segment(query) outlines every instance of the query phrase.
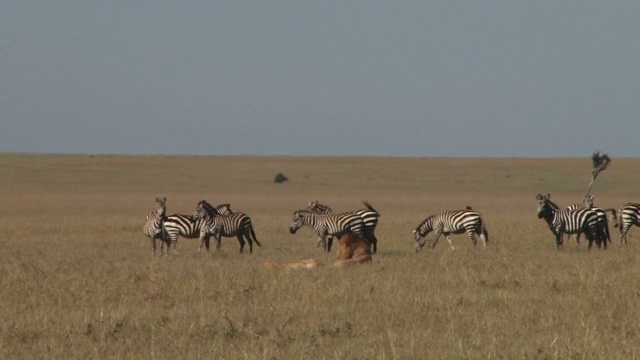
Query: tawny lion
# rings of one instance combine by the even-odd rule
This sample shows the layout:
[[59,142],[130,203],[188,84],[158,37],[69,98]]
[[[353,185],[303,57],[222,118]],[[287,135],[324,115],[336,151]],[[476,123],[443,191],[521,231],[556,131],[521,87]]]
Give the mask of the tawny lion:
[[339,238],[340,248],[338,255],[338,260],[331,265],[334,267],[339,267],[348,265],[365,263],[372,261],[371,243],[361,235],[352,233],[347,233]]
[[[334,267],[341,267],[356,264],[366,263],[372,261],[371,250],[371,246],[368,240],[359,234],[347,233],[339,237],[340,249],[338,255],[338,260],[329,266]],[[285,263],[264,262],[263,266],[267,268],[276,269],[308,269],[321,267],[325,266],[323,264],[318,262],[314,259],[308,259],[300,261]]]

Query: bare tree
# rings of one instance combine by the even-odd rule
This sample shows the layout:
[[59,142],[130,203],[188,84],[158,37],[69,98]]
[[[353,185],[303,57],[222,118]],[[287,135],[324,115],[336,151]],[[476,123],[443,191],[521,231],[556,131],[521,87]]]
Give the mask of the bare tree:
[[593,165],[592,176],[586,192],[583,198],[586,199],[589,195],[596,178],[599,174],[601,172],[607,169],[611,162],[611,158],[606,154],[602,153],[599,151],[595,151],[592,156],[592,161]]

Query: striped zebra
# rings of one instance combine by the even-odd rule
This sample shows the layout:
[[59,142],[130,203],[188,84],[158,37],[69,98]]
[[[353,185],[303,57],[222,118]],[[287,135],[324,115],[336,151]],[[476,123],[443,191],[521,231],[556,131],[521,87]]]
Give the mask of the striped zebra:
[[209,203],[205,200],[201,200],[197,205],[196,212],[200,212],[202,208],[203,209],[212,216],[219,215],[229,215],[233,213],[230,204],[227,203],[216,206],[215,207]]
[[627,237],[629,229],[633,225],[640,226],[640,204],[636,203],[627,203],[619,210],[620,216],[620,233],[621,231],[620,241],[621,245],[624,241],[625,246],[627,243]]
[[[611,221],[616,228],[618,226],[616,209],[611,208],[603,209],[594,206],[595,195],[590,195],[584,198],[584,205],[580,204],[573,204],[568,206],[566,210],[571,211],[583,209],[588,209],[595,212],[598,218],[598,237],[603,241],[611,243],[611,239],[608,225]],[[576,237],[577,242],[579,243],[579,233]],[[568,233],[568,237],[572,236]]]
[[428,216],[413,232],[416,243],[415,248],[416,252],[420,252],[426,243],[426,237],[430,231],[434,231],[434,239],[430,247],[435,247],[441,235],[444,234],[452,250],[455,250],[451,238],[451,234],[461,234],[466,232],[474,245],[477,245],[476,235],[478,235],[482,241],[485,248],[488,241],[488,232],[484,221],[480,213],[467,206],[467,210],[444,211],[440,214]]
[[252,253],[253,245],[253,241],[259,246],[262,245],[257,239],[250,217],[244,213],[240,212],[226,214],[222,209],[226,205],[229,212],[230,210],[227,204],[214,208],[205,201],[201,201],[193,215],[194,218],[205,221],[205,225],[203,226],[206,230],[207,236],[201,238],[200,249],[204,243],[209,251],[209,237],[214,236],[216,240],[216,249],[221,250],[221,237],[237,237],[240,245],[240,253],[242,253],[245,246],[245,238],[248,243],[250,253]]
[[190,215],[173,214],[166,217],[163,225],[165,241],[169,241],[168,248],[173,247],[175,253],[175,249],[179,236],[190,239],[200,238],[200,246],[198,252],[202,246],[203,242],[208,241],[209,235],[205,220],[201,218],[196,218]]
[[[147,215],[145,224],[143,227],[143,233],[151,239],[152,246],[154,257],[156,253],[156,239],[160,240],[161,250],[161,254],[163,253],[164,245],[164,240],[162,236],[162,231],[163,223],[165,219],[166,209],[166,197],[160,198],[156,196],[156,209]],[[167,245],[167,252],[168,250],[168,243]]]
[[333,237],[339,237],[349,232],[364,236],[364,222],[362,218],[354,213],[326,214],[321,214],[308,210],[298,210],[293,213],[293,220],[289,230],[291,234],[295,234],[297,230],[306,225],[314,229],[327,246],[324,248],[328,253],[331,249]]
[[[343,212],[347,214],[353,213],[361,217],[364,223],[364,236],[372,244],[372,253],[377,253],[377,243],[378,241],[375,235],[375,229],[378,223],[378,219],[380,215],[368,202],[362,201],[366,208],[350,212]],[[316,200],[308,203],[308,210],[321,214],[328,214],[333,213],[332,209],[329,206],[321,204]],[[319,237],[317,244],[324,244],[324,239]],[[331,236],[327,241],[332,242],[333,238]]]
[[[571,210],[561,209],[554,203],[550,199],[551,194],[543,195],[539,193],[536,197],[537,203],[538,218],[545,219],[550,229],[556,238],[556,245],[558,249],[562,249],[563,241],[562,237],[564,233],[571,234],[578,234],[578,238],[583,231],[586,235],[589,243],[588,247],[591,248],[594,241],[596,241],[597,246],[600,247],[603,239],[598,235],[600,234],[597,214],[589,209],[583,209]],[[603,243],[606,249],[606,241]]]

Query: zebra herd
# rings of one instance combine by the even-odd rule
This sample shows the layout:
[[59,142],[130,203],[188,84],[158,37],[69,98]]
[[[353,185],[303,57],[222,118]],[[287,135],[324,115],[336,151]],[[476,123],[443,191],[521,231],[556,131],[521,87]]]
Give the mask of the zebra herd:
[[143,229],[144,234],[151,239],[153,253],[156,254],[156,240],[160,241],[162,254],[165,244],[168,252],[171,247],[175,249],[179,236],[191,239],[200,238],[199,252],[204,244],[209,251],[210,237],[215,237],[217,250],[221,248],[221,237],[237,237],[240,247],[240,252],[244,251],[245,238],[249,244],[249,249],[252,253],[254,241],[258,246],[262,246],[257,239],[249,216],[241,212],[233,212],[229,204],[222,204],[215,207],[203,200],[198,203],[195,211],[192,215],[174,214],[166,216],[166,198],[156,198],[156,209],[149,214]]
[[[187,238],[200,240],[198,251],[204,246],[209,250],[210,238],[215,237],[216,249],[221,250],[221,237],[236,237],[240,245],[240,252],[244,251],[245,243],[249,243],[249,252],[253,252],[253,243],[262,246],[256,236],[250,217],[245,213],[232,211],[230,204],[214,206],[203,200],[198,203],[192,215],[173,214],[166,216],[166,198],[156,198],[156,209],[149,214],[143,227],[143,233],[151,240],[153,253],[156,254],[156,240],[160,241],[161,253],[175,247],[180,236]],[[536,197],[538,205],[538,218],[545,220],[555,238],[557,249],[563,248],[563,234],[575,234],[578,242],[582,233],[587,237],[589,249],[595,241],[598,248],[611,242],[608,226],[609,221],[621,231],[620,242],[626,244],[628,232],[632,225],[640,226],[640,203],[627,203],[620,209],[601,209],[593,206],[593,197],[585,198],[585,204],[574,204],[563,210],[550,200],[551,194],[543,195],[539,193]],[[363,237],[371,244],[372,254],[377,252],[378,240],[374,234],[380,215],[368,202],[362,201],[366,208],[348,212],[334,212],[331,208],[316,201],[308,202],[308,208],[294,211],[289,231],[293,234],[305,225],[316,231],[318,238],[316,245],[324,248],[327,252],[331,251],[333,239],[350,232]],[[415,242],[415,251],[419,252],[426,244],[426,236],[431,232],[435,232],[431,247],[435,247],[441,235],[445,235],[451,249],[455,249],[450,235],[466,233],[475,246],[479,237],[485,248],[489,238],[485,221],[479,212],[469,207],[463,210],[448,210],[428,217],[413,231]]]
[[584,232],[588,242],[588,247],[592,248],[594,241],[599,249],[602,245],[605,249],[611,241],[608,225],[610,221],[614,227],[619,227],[621,232],[620,243],[627,244],[627,237],[630,227],[634,225],[640,226],[640,203],[627,203],[619,210],[611,208],[603,209],[593,206],[594,196],[589,196],[584,199],[584,204],[574,204],[562,209],[550,200],[551,194],[544,195],[540,193],[536,195],[538,214],[538,218],[545,220],[555,237],[557,249],[563,248],[563,234],[576,234],[576,239],[579,243],[580,235]]

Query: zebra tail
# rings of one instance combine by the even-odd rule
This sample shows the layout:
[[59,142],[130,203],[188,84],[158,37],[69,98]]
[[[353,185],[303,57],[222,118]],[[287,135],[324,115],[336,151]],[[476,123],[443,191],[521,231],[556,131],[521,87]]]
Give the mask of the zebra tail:
[[362,202],[369,210],[374,212],[377,213],[378,216],[381,216],[379,212],[371,206],[369,202],[363,200]]
[[482,233],[485,237],[485,240],[487,244],[489,241],[489,236],[487,228],[486,228],[484,219],[482,215],[480,214],[481,223],[482,229],[481,228]]
[[254,242],[259,246],[261,246],[261,244],[257,239],[255,232],[252,225],[250,227],[250,231],[251,237],[252,237]]

